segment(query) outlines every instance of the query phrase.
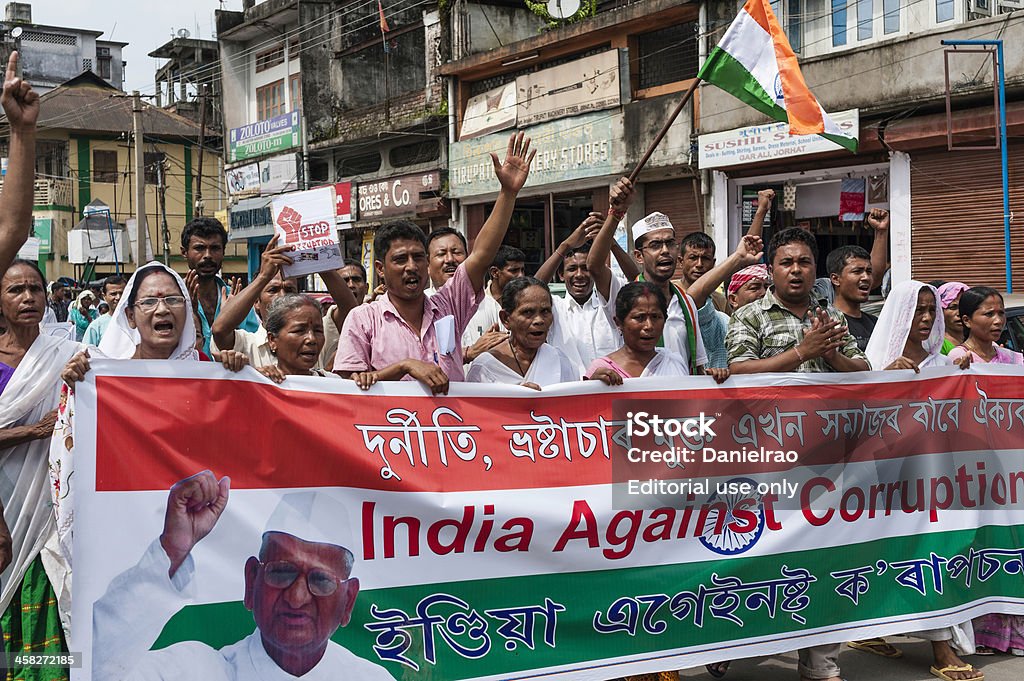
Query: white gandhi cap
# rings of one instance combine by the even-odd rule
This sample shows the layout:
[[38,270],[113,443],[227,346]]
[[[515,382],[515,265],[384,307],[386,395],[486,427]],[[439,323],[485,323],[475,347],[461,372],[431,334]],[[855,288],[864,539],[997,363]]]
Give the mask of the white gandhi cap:
[[675,230],[668,217],[664,214],[660,212],[654,212],[633,224],[631,231],[634,242],[649,233],[657,230],[666,229]]
[[347,509],[339,500],[323,490],[293,492],[285,494],[269,517],[264,532],[279,532],[291,535],[307,542],[331,544],[351,549],[350,545],[353,539]]

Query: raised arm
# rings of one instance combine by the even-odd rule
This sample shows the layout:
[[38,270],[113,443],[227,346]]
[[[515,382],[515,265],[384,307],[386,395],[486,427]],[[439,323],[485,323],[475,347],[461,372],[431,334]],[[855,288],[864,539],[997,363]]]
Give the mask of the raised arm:
[[623,177],[610,189],[609,198],[609,211],[599,232],[595,237],[588,255],[587,264],[590,273],[594,280],[595,286],[599,293],[607,300],[609,295],[612,273],[609,266],[608,260],[614,240],[614,234],[618,224],[624,218],[626,211],[633,200],[634,192],[633,186],[628,178]]
[[867,216],[867,224],[874,229],[874,234],[870,257],[872,269],[872,275],[871,290],[878,288],[881,284],[886,270],[888,255],[890,220],[890,214],[886,209],[873,208]]
[[748,235],[761,237],[763,232],[763,224],[766,216],[771,207],[775,194],[774,190],[770,189],[766,189],[758,191],[758,205],[752,220],[751,226],[747,233]]
[[582,245],[594,236],[600,228],[603,220],[601,213],[591,212],[577,228],[555,249],[550,257],[540,266],[535,275],[537,279],[546,283],[553,279],[566,255],[569,251]]
[[4,110],[10,130],[9,164],[0,196],[0,274],[6,270],[28,237],[32,220],[32,211],[34,196],[36,130],[39,111],[39,96],[28,83],[17,77],[18,51],[13,51],[10,56],[6,71],[0,103]]
[[704,306],[709,296],[736,271],[753,264],[759,263],[763,255],[763,244],[760,237],[747,235],[741,239],[737,248],[727,259],[704,274],[687,289],[687,293],[692,297],[698,309]]
[[245,319],[263,290],[279,271],[282,265],[291,264],[292,260],[286,253],[293,250],[294,246],[277,246],[278,235],[275,235],[268,244],[261,257],[261,267],[253,281],[236,295],[229,297],[223,301],[218,315],[211,328],[212,335],[217,348],[221,350],[233,350],[235,338],[234,331]]
[[614,257],[627,281],[633,281],[641,274],[641,270],[635,259],[630,256],[631,255],[619,246],[618,242],[613,239],[611,246],[611,254]]
[[490,154],[496,175],[501,187],[496,203],[490,215],[480,230],[471,253],[463,263],[467,275],[475,290],[481,290],[485,282],[485,274],[505,236],[514,207],[516,197],[528,178],[530,167],[536,152],[529,150],[531,139],[525,138],[523,132],[511,136],[504,162],[500,164],[496,154]]

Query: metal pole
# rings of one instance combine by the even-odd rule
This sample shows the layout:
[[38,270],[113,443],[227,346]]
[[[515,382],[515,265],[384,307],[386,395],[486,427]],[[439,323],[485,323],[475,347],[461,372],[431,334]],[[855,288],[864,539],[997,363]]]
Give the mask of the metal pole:
[[996,40],[998,68],[998,79],[999,107],[1003,202],[1005,266],[1006,285],[1008,295],[1013,293],[1010,216],[1008,165],[1008,145],[1006,121],[1005,83],[1003,40]]
[[1002,188],[1003,196],[1004,249],[1006,288],[1008,294],[1013,294],[1011,238],[1010,219],[1008,161],[1008,145],[1006,123],[1005,81],[1003,40],[941,40],[942,45],[955,46],[981,45],[996,47],[998,89],[999,144],[1001,155]]
[[137,226],[136,270],[145,264],[147,251],[146,246],[148,231],[146,227],[146,214],[143,133],[141,97],[139,91],[133,91],[132,95],[133,103],[133,114],[136,197],[135,214]]
[[204,205],[202,195],[203,166],[204,158],[205,136],[206,112],[207,105],[206,86],[204,83],[199,98],[201,108],[200,113],[200,123],[197,178],[194,207],[196,216],[202,216],[204,213]]
[[160,206],[162,234],[163,238],[163,256],[164,264],[169,266],[170,248],[170,240],[166,209],[166,173],[163,158],[158,165],[159,180],[158,195]]

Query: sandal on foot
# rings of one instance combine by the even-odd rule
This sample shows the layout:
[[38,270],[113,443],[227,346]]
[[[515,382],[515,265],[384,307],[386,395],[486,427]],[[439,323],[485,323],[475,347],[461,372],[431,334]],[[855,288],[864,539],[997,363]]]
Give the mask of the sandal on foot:
[[[941,668],[937,668],[933,666],[930,669],[931,674],[945,681],[961,681],[948,675],[948,672],[967,672],[978,671],[970,664],[962,665],[949,665]],[[986,677],[979,671],[979,675],[962,681],[982,681]]]
[[882,638],[873,638],[864,640],[848,642],[848,646],[853,649],[870,653],[891,659],[896,659],[903,656],[903,652],[890,644]]
[[706,671],[712,676],[716,678],[720,678],[724,677],[730,665],[730,661],[726,661],[722,662],[718,662],[705,665]]

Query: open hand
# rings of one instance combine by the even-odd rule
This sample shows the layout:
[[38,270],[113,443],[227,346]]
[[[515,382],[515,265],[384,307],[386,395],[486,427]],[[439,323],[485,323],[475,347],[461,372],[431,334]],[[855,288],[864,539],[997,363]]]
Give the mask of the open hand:
[[196,271],[190,269],[186,274],[184,278],[185,284],[192,306],[194,312],[199,312],[199,276]]
[[492,349],[503,342],[508,338],[508,333],[500,330],[500,326],[496,323],[489,328],[475,343],[467,348],[464,354],[464,359],[466,363],[474,361],[476,358]]
[[813,317],[811,329],[804,334],[804,338],[798,346],[800,355],[806,360],[823,357],[837,349],[841,344],[846,332],[846,327],[841,325],[838,321],[832,319],[818,307]]
[[208,469],[176,483],[170,489],[165,516],[164,527],[160,542],[171,563],[168,573],[171,578],[197,543],[211,532],[227,505],[230,483],[229,478],[224,477],[219,480]]
[[6,71],[0,103],[12,129],[34,129],[37,123],[40,110],[40,97],[27,82],[17,77],[17,71],[19,56],[18,51],[13,51],[10,56]]
[[495,174],[503,190],[516,194],[521,190],[527,180],[532,162],[537,152],[529,150],[531,140],[525,136],[523,132],[510,136],[505,162],[499,162],[498,156],[492,152],[491,157]]

